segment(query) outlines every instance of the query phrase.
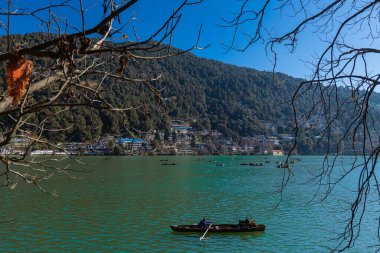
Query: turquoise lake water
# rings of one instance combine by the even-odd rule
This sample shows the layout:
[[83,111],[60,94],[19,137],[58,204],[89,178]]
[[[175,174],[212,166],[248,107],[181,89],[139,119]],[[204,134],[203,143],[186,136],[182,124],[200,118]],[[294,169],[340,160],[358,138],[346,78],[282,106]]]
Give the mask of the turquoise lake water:
[[[322,157],[302,157],[302,161],[296,163],[292,169],[294,173],[283,193],[281,203],[279,194],[275,193],[282,179],[283,170],[276,167],[275,161],[282,159],[277,157],[220,156],[216,157],[99,157],[84,158],[92,164],[81,168],[91,171],[87,173],[74,173],[79,179],[72,179],[61,174],[48,181],[45,187],[59,192],[58,198],[40,192],[32,186],[20,183],[14,190],[0,188],[1,220],[16,219],[12,223],[0,224],[0,252],[7,252],[329,252],[328,247],[333,247],[337,242],[333,240],[342,231],[343,221],[348,216],[344,209],[349,207],[346,201],[354,196],[355,181],[353,177],[349,178],[335,189],[328,199],[320,203],[310,203],[317,188],[306,182],[312,177],[310,173],[318,172],[322,161]],[[194,224],[204,217],[216,223],[236,223],[247,216],[267,225],[266,232],[235,234],[209,234],[207,240],[199,241],[200,234],[189,234],[173,233],[170,229],[169,224]],[[375,252],[370,246],[378,243],[376,235],[379,212],[378,203],[368,206],[368,215],[364,218],[361,236],[349,252]],[[265,165],[261,167],[240,166],[243,162],[261,162]],[[353,158],[345,157],[340,161],[340,167],[348,167]],[[160,159],[167,159],[178,164],[174,166],[162,166]],[[224,167],[215,165],[224,162]],[[271,161],[268,165],[265,160]]]

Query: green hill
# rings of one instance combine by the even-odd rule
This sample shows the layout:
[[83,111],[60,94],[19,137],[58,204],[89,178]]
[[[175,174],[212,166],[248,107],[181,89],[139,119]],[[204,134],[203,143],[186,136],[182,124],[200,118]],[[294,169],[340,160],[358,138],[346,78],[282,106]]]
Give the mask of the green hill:
[[[65,140],[76,141],[92,140],[107,135],[142,135],[146,132],[157,129],[164,130],[169,128],[171,119],[180,119],[192,122],[193,127],[200,130],[205,129],[217,130],[227,137],[237,142],[243,137],[288,133],[292,133],[294,128],[293,117],[290,102],[292,96],[301,80],[276,72],[275,83],[271,72],[265,72],[226,64],[212,60],[199,58],[189,53],[159,61],[139,62],[131,62],[125,71],[127,76],[136,78],[161,77],[158,81],[150,82],[151,86],[161,91],[162,101],[153,95],[147,84],[130,82],[109,78],[104,81],[105,94],[108,101],[123,107],[138,107],[138,109],[126,111],[127,121],[119,114],[104,110],[97,110],[86,107],[78,107],[61,113],[47,124],[51,126],[63,128],[72,127],[63,132],[45,132],[47,137],[59,141]],[[32,45],[42,40],[41,34],[14,36],[14,41],[21,41],[25,44]],[[110,57],[105,54],[103,61],[105,70],[112,71],[119,68],[119,63],[110,61]],[[301,141],[301,145],[309,145],[307,153],[313,152],[310,147],[315,143],[311,140],[312,134],[307,134]],[[311,102],[306,95],[299,100],[298,106],[302,107]],[[39,97],[48,96],[49,88],[36,94]],[[6,44],[4,36],[0,41],[0,46],[3,50]],[[36,60],[35,64],[43,66],[47,63],[42,60]],[[2,73],[3,83],[1,89],[5,90],[4,74]],[[4,65],[0,71],[4,73]]]

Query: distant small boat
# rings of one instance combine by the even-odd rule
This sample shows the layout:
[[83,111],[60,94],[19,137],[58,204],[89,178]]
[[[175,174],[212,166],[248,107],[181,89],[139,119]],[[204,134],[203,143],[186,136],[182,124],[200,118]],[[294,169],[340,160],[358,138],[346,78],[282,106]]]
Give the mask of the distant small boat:
[[164,162],[166,161],[167,163],[168,159],[163,159],[159,161]]
[[215,166],[224,166],[224,164],[222,163],[220,163]]
[[239,165],[246,166],[263,166],[263,164],[261,163],[243,163]]
[[197,225],[172,225],[170,226],[173,231],[178,232],[198,232],[203,233],[208,229],[209,234],[210,233],[219,233],[246,232],[265,231],[266,225],[264,224],[258,224],[257,225],[255,221],[249,221],[243,220],[245,221],[239,221],[239,224],[212,224],[203,226]]
[[263,166],[263,164],[261,163],[251,163],[248,165],[253,166]]
[[178,165],[175,163],[164,163],[161,165]]
[[290,165],[288,164],[280,164],[276,166],[278,167],[276,168],[285,168],[290,169]]

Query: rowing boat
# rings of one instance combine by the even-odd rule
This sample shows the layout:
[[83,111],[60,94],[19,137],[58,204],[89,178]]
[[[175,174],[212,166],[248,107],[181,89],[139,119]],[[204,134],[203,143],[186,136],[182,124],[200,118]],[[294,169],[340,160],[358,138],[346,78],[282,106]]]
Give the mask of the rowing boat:
[[218,233],[239,232],[246,232],[265,231],[266,226],[265,224],[247,223],[243,222],[239,222],[239,224],[213,224],[209,226],[189,225],[172,225],[170,226],[173,231],[178,232],[198,232],[202,233],[205,232],[209,227],[209,233]]

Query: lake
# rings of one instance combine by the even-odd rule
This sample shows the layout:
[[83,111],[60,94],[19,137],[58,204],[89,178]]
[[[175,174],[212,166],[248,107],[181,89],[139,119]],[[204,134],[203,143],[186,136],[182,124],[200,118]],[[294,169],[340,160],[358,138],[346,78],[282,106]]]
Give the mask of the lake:
[[[15,221],[0,225],[0,251],[5,252],[329,252],[328,247],[333,247],[337,242],[333,240],[342,230],[342,222],[348,215],[343,208],[349,208],[346,201],[355,195],[349,190],[354,189],[356,181],[351,177],[337,187],[328,199],[322,202],[310,203],[317,188],[306,181],[312,177],[310,173],[319,171],[323,158],[314,156],[304,157],[292,167],[294,174],[283,192],[282,199],[276,191],[281,183],[284,170],[276,167],[275,161],[286,158],[255,156],[209,156],[205,157],[93,157],[83,158],[91,164],[85,167],[73,164],[73,168],[86,169],[89,173],[74,173],[76,180],[60,174],[48,181],[45,188],[59,192],[59,197],[54,197],[40,192],[32,185],[20,183],[14,190],[0,188],[1,220],[15,219]],[[208,240],[199,241],[200,234],[184,234],[171,232],[169,224],[197,224],[203,217],[216,223],[237,223],[237,220],[251,217],[259,223],[265,223],[267,227],[265,232],[234,234],[207,234]],[[368,215],[364,217],[361,237],[350,252],[373,252],[374,248],[368,247],[378,242],[376,235],[379,210],[378,202],[368,207]],[[352,157],[345,157],[340,160],[339,166],[348,167],[352,161]],[[240,166],[244,162],[261,162],[265,165],[261,167]],[[178,164],[174,166],[162,166],[160,159],[167,159]],[[221,162],[225,166],[215,166]]]

